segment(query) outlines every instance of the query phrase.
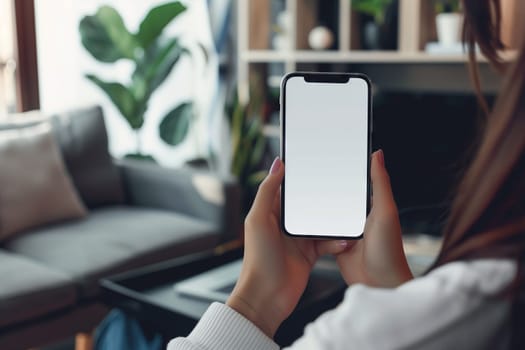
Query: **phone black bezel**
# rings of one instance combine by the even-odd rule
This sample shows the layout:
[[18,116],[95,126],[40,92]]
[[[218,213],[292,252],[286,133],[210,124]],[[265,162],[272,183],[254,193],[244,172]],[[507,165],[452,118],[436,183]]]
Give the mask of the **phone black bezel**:
[[[370,210],[371,179],[370,181],[371,153],[371,144],[373,127],[372,108],[372,85],[369,77],[361,73],[344,73],[322,72],[293,72],[285,75],[281,81],[280,98],[280,157],[284,164],[286,164],[285,153],[285,139],[286,135],[285,131],[286,119],[285,112],[286,100],[285,95],[286,84],[289,79],[293,77],[302,77],[307,81],[316,82],[339,83],[345,83],[352,79],[362,79],[367,83],[368,91],[368,119],[367,123],[368,129],[367,156],[367,185],[366,212],[368,217]],[[281,186],[281,216],[280,225],[283,232],[287,235],[296,238],[333,239],[342,239],[353,240],[362,239],[364,232],[357,236],[346,236],[326,234],[327,235],[315,235],[296,233],[292,233],[287,230],[285,224],[285,185],[286,177],[284,177]]]

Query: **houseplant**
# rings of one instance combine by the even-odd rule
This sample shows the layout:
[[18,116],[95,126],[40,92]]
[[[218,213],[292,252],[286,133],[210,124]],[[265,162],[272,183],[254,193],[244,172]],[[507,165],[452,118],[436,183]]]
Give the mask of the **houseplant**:
[[436,24],[439,43],[444,46],[452,46],[460,42],[460,36],[463,18],[460,12],[460,0],[436,0],[435,4],[436,18]]
[[[179,38],[164,36],[162,31],[187,8],[177,0],[152,8],[143,19],[136,33],[131,33],[126,27],[120,14],[113,8],[109,6],[101,6],[95,14],[83,17],[79,25],[81,41],[86,50],[98,61],[107,64],[112,64],[120,60],[129,60],[133,65],[133,73],[128,82],[123,83],[105,80],[93,74],[87,74],[86,77],[100,88],[108,97],[125,119],[138,138],[136,152],[127,156],[152,160],[151,156],[143,154],[140,142],[140,131],[144,123],[145,114],[148,108],[150,98],[166,79],[183,54],[190,52],[180,44]],[[172,108],[164,117],[159,127],[159,134],[162,140],[171,145],[176,145],[183,141],[187,134],[193,117],[193,103],[185,102]]]
[[240,102],[236,93],[233,99],[226,107],[226,114],[230,128],[232,154],[230,171],[236,178],[242,189],[242,206],[243,214],[247,214],[248,209],[250,208],[257,191],[258,186],[267,174],[267,170],[260,170],[261,163],[265,154],[267,141],[263,131],[264,122],[261,114],[262,104],[261,99],[256,98],[255,94],[251,94],[251,98],[250,103],[246,104]]
[[351,0],[352,9],[361,15],[362,27],[361,40],[364,49],[374,50],[383,49],[397,49],[397,0]]

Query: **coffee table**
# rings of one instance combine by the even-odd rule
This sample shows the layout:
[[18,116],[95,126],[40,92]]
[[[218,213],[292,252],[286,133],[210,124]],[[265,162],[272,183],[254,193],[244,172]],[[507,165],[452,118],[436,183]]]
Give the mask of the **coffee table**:
[[[212,302],[179,294],[172,289],[175,283],[222,265],[242,258],[243,251],[241,242],[235,242],[228,245],[219,247],[213,250],[184,257],[134,270],[105,279],[101,281],[103,302],[112,307],[117,307],[138,320],[146,327],[162,333],[166,340],[179,336],[186,336],[193,328],[202,315]],[[334,259],[321,259],[313,271],[306,290],[295,311],[281,326],[275,335],[275,341],[281,346],[286,346],[302,335],[305,326],[327,310],[333,308],[341,301],[347,286],[339,273]]]
[[[241,242],[236,241],[212,250],[137,269],[102,280],[101,284],[103,301],[110,307],[116,307],[139,320],[145,327],[161,333],[166,340],[179,336],[187,336],[212,302],[178,294],[173,290],[173,285],[177,282],[202,273],[214,268],[242,258],[243,251]],[[275,341],[281,346],[286,346],[302,335],[305,326],[327,310],[334,308],[342,299],[347,286],[341,277],[333,258],[323,258],[314,269],[306,290],[295,311],[281,326],[275,335]],[[431,264],[439,249],[442,242],[439,238],[423,235],[404,236],[404,246],[410,267],[415,276],[421,274]]]

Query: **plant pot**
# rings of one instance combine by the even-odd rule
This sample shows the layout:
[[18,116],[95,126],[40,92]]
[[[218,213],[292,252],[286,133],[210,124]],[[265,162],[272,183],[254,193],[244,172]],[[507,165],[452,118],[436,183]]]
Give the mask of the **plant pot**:
[[380,43],[380,29],[377,23],[371,21],[364,24],[363,31],[363,45],[366,50],[378,50],[381,48]]
[[359,20],[361,24],[360,38],[362,49],[367,50],[397,50],[398,46],[399,5],[398,0],[393,0],[385,9],[384,14],[384,18],[378,22],[376,18],[367,14],[361,14]]
[[444,46],[453,46],[461,41],[461,30],[463,22],[463,16],[458,13],[441,13],[436,16],[436,22],[438,38],[439,43]]

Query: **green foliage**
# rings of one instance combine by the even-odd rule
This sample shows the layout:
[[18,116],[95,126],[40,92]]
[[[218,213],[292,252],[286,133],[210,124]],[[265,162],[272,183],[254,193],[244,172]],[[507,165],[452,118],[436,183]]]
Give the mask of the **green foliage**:
[[456,13],[460,12],[460,0],[435,0],[435,10],[437,14],[442,13]]
[[161,139],[169,145],[176,146],[184,140],[189,130],[190,124],[193,118],[193,105],[187,102],[178,106],[167,114],[163,119],[159,127],[159,135]]
[[[134,71],[128,84],[123,84],[119,82],[109,82],[89,73],[85,76],[100,88],[108,97],[126,120],[132,129],[138,132],[143,126],[145,113],[152,95],[166,79],[182,55],[189,52],[186,48],[182,47],[177,38],[164,38],[162,34],[165,28],[178,16],[186,10],[185,6],[178,1],[157,6],[149,11],[140,24],[138,32],[134,34],[127,29],[120,15],[114,8],[107,6],[101,6],[94,15],[86,16],[80,21],[79,28],[82,44],[93,57],[102,63],[114,63],[121,59],[130,60],[134,66]],[[162,139],[170,145],[176,145],[184,139],[188,131],[192,118],[188,117],[187,110],[192,110],[191,103],[185,103],[168,113],[161,123],[159,131]]]
[[125,156],[126,159],[140,160],[143,161],[156,162],[154,158],[150,155],[148,155],[140,153],[130,153]]
[[108,6],[101,6],[94,16],[87,16],[82,19],[80,23],[80,30],[82,45],[91,53],[93,57],[102,62],[108,63],[112,63],[124,58],[133,59],[135,56],[135,52],[138,47],[138,44],[134,36],[127,30],[121,17],[116,10]]
[[127,121],[134,130],[140,129],[142,127],[144,119],[142,114],[138,111],[137,101],[134,97],[132,92],[128,90],[128,88],[117,82],[105,82],[94,75],[88,74],[85,76],[102,89],[117,108],[122,115],[126,117]]
[[384,17],[387,7],[391,4],[393,0],[351,0],[351,5],[353,9],[360,13],[372,16],[377,24],[382,24],[384,21]]
[[264,124],[261,113],[262,108],[258,100],[254,97],[249,105],[244,105],[240,103],[236,95],[231,104],[227,107],[226,112],[229,122],[232,141],[232,155],[231,172],[237,179],[243,190],[243,210],[246,212],[250,207],[256,192],[258,186],[267,174],[267,170],[260,170],[260,166],[266,149],[266,138],[263,132],[263,128]]
[[137,40],[140,42],[142,47],[146,48],[155,42],[167,25],[175,18],[187,9],[178,1],[176,2],[167,3],[156,7],[150,10],[140,25],[138,33],[136,35]]

